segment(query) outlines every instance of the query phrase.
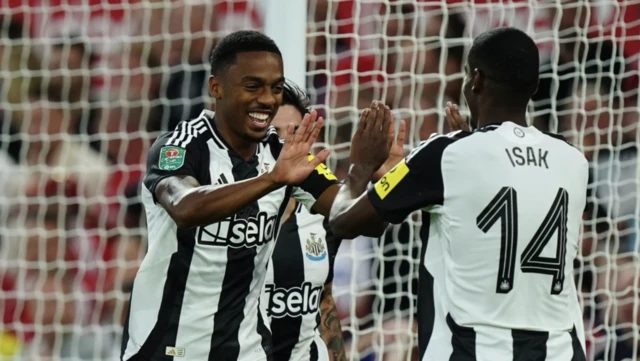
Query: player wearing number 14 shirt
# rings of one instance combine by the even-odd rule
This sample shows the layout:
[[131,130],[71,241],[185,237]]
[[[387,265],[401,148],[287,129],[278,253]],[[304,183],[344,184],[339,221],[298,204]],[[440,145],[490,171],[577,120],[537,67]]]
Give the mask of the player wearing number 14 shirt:
[[[470,109],[474,131],[462,130],[446,135],[434,135],[411,152],[405,159],[360,197],[352,196],[348,181],[341,189],[331,210],[330,223],[337,237],[351,238],[373,222],[386,220],[398,224],[415,210],[422,210],[420,286],[418,300],[419,342],[422,361],[477,361],[491,360],[570,361],[585,360],[582,319],[573,277],[573,262],[577,254],[581,220],[586,201],[588,165],[584,156],[558,135],[541,132],[526,123],[526,107],[538,84],[538,54],[536,45],[524,32],[510,28],[500,28],[482,34],[474,42],[469,54],[463,91]],[[447,115],[451,125],[465,126],[456,106],[447,105]]]

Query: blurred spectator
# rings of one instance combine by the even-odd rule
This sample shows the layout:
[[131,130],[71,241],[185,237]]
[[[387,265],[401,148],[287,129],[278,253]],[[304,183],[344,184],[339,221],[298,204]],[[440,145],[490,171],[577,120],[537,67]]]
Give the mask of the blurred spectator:
[[90,148],[87,142],[83,142],[77,137],[72,136],[77,125],[78,119],[72,117],[63,104],[50,102],[42,99],[31,98],[29,102],[20,104],[23,109],[22,117],[19,121],[13,118],[14,124],[26,139],[27,149],[21,162],[28,167],[29,177],[27,195],[36,197],[47,195],[46,190],[48,186],[54,186],[51,190],[55,195],[59,194],[64,196],[73,197],[79,196],[88,200],[101,194],[104,188],[108,172],[107,164],[105,158]]
[[63,333],[60,327],[74,322],[76,316],[73,303],[65,296],[71,292],[71,280],[64,269],[59,268],[59,262],[65,258],[66,241],[63,235],[66,216],[55,208],[50,208],[30,216],[24,224],[25,228],[4,235],[0,251],[3,267],[1,271],[4,296],[0,302],[3,312],[3,324],[0,328],[13,335],[16,345],[14,352],[21,355],[44,356],[52,356],[56,345]]
[[262,13],[259,1],[253,0],[230,1],[224,0],[205,1],[201,0],[173,1],[151,0],[155,7],[151,10],[145,9],[138,10],[140,15],[149,16],[150,21],[140,28],[140,36],[154,36],[162,35],[162,40],[152,42],[151,56],[156,57],[163,65],[163,83],[159,91],[159,96],[162,101],[162,107],[160,125],[160,129],[173,129],[178,122],[187,119],[196,118],[209,103],[207,81],[209,76],[208,55],[216,40],[233,31],[243,29],[260,29],[262,25]]
[[28,144],[21,130],[23,119],[31,94],[37,94],[42,84],[42,78],[32,73],[38,70],[39,61],[26,41],[26,32],[20,22],[5,16],[0,19],[1,35],[4,41],[0,44],[0,53],[5,61],[2,65],[6,75],[0,78],[0,86],[2,91],[0,121],[3,136],[0,140],[0,162],[3,166],[3,170],[0,174],[0,213],[0,227],[9,226],[12,208],[25,201],[19,197],[26,195],[31,174],[25,169],[26,163],[25,156],[28,149]]
[[[1,4],[4,11],[11,14],[28,25],[29,35],[33,38],[33,42],[38,52],[45,55],[55,51],[56,42],[51,40],[74,38],[85,45],[90,44],[91,64],[84,63],[91,66],[91,90],[92,98],[101,99],[110,89],[109,80],[110,74],[108,66],[108,54],[122,54],[122,46],[140,25],[144,18],[134,16],[134,10],[144,3],[139,0],[110,0],[107,8],[103,0],[7,0]],[[66,63],[70,60],[68,57],[62,61]]]

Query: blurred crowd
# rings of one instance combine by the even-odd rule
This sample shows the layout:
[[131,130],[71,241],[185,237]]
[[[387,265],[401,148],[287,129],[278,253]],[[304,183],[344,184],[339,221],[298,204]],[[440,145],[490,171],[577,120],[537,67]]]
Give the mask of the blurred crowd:
[[[0,2],[0,239],[0,360],[115,360],[119,354],[121,331],[132,283],[146,248],[145,214],[139,199],[139,184],[145,169],[146,151],[158,134],[214,105],[206,94],[208,52],[222,36],[236,29],[263,29],[265,0],[7,0]],[[541,129],[562,133],[586,154],[591,164],[590,192],[576,277],[583,306],[589,359],[612,360],[640,357],[640,288],[638,172],[638,79],[640,68],[640,0],[583,1],[475,0],[308,0],[307,89],[314,105],[328,120],[321,142],[333,149],[329,164],[339,177],[346,176],[349,143],[359,111],[375,99],[383,100],[410,125],[407,150],[434,132],[446,132],[443,107],[447,101],[460,102],[465,57],[474,36],[493,27],[514,26],[529,32],[539,44],[542,68],[540,86],[530,110],[531,121]],[[415,296],[420,244],[415,235],[421,219],[417,215],[389,229],[382,239],[359,238],[343,242],[336,261],[334,288],[349,353],[355,360],[416,360]]]

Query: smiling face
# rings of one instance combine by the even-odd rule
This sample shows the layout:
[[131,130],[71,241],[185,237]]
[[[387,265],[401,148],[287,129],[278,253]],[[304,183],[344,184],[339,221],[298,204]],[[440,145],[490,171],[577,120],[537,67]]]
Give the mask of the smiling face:
[[265,135],[282,102],[282,95],[284,83],[283,66],[281,57],[275,53],[265,52],[246,52],[237,54],[235,64],[228,67],[224,73],[216,77],[212,76],[209,81],[210,94],[216,99],[216,112],[224,122],[225,133],[252,142],[259,142]]

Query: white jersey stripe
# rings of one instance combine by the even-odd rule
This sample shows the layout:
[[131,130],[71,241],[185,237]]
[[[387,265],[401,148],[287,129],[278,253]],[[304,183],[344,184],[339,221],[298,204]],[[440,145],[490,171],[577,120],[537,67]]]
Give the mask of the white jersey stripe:
[[555,332],[550,334],[546,345],[547,351],[546,349],[547,354],[546,361],[557,361],[572,360],[574,355],[574,350],[566,346],[572,343],[571,336],[572,335],[568,332],[555,333]]
[[475,327],[475,351],[476,361],[513,361],[513,339],[510,329],[491,329],[487,327]]

